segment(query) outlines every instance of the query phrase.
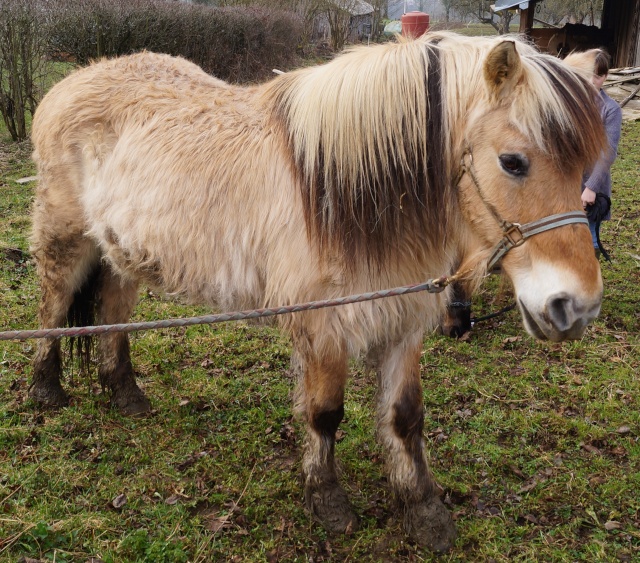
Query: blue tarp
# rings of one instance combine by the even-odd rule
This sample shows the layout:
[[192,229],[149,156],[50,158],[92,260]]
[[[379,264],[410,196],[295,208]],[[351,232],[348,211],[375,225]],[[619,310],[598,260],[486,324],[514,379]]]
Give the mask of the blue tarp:
[[507,9],[514,8],[527,9],[529,6],[529,1],[524,1],[502,0],[496,0],[494,7],[494,11],[499,11]]
[[383,31],[384,35],[391,35],[400,34],[402,30],[402,26],[401,21],[394,20],[386,24]]

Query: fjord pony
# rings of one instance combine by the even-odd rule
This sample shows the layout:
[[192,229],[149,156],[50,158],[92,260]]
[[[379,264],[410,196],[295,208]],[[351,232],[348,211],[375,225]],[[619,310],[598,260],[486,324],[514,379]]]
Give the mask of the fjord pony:
[[[450,272],[456,257],[465,256],[465,268],[481,262],[502,233],[486,202],[510,221],[526,222],[557,213],[579,210],[582,170],[600,153],[603,136],[592,89],[585,77],[592,58],[574,69],[515,38],[470,39],[437,33],[410,41],[354,49],[325,65],[288,73],[260,86],[237,87],[212,78],[185,60],[149,53],[98,62],[63,79],[43,99],[32,125],[39,179],[33,216],[32,250],[43,289],[38,318],[42,327],[61,327],[78,296],[94,296],[98,324],[125,323],[133,311],[141,284],[226,310],[285,305],[414,283]],[[279,322],[291,335],[300,376],[296,405],[306,424],[307,437],[303,462],[305,497],[310,512],[330,531],[354,530],[357,522],[338,479],[334,462],[334,437],[342,416],[348,358],[365,352],[374,364],[380,386],[378,435],[386,450],[389,480],[403,508],[405,529],[413,539],[437,551],[449,549],[456,535],[453,521],[438,496],[423,450],[423,405],[419,363],[424,327],[433,327],[446,304],[447,294],[422,293],[281,317]],[[526,328],[533,336],[557,341],[579,337],[600,308],[602,284],[587,225],[573,224],[537,235],[505,256],[502,267],[512,280]],[[126,334],[101,335],[97,340],[99,380],[111,391],[113,404],[127,414],[147,412],[150,403],[136,384]],[[52,339],[39,341],[29,395],[45,405],[65,405],[69,398],[61,386],[60,343]],[[478,187],[459,167],[464,154],[472,160]]]

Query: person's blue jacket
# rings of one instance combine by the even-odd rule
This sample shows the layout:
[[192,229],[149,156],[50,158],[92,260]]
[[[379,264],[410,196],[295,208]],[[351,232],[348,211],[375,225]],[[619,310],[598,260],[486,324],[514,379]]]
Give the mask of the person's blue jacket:
[[[602,101],[601,108],[601,114],[605,128],[606,134],[608,139],[609,149],[603,152],[590,173],[586,175],[582,186],[588,188],[597,193],[602,193],[610,198],[612,190],[611,167],[617,155],[617,149],[621,133],[622,111],[618,103],[607,95],[604,90],[600,90],[600,96]],[[610,219],[610,213],[609,212],[604,219]]]

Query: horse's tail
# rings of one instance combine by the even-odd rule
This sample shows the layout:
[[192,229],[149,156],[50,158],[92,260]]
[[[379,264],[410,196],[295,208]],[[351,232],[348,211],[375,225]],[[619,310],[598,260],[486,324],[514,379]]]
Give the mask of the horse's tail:
[[[92,269],[81,287],[74,293],[73,300],[67,314],[67,326],[75,327],[94,326],[95,322],[98,302],[98,286],[103,266],[99,260]],[[94,349],[94,339],[90,334],[85,336],[71,337],[69,343],[70,362],[74,360],[74,354],[79,360],[81,371],[89,372],[90,364]]]

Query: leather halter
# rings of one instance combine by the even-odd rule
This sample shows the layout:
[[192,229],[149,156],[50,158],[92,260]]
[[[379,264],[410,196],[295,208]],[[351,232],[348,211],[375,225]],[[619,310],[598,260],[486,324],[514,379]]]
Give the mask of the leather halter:
[[[458,183],[464,174],[468,173],[483,203],[499,225],[503,233],[503,237],[494,247],[486,270],[491,270],[496,263],[511,249],[522,245],[528,238],[540,233],[570,224],[589,224],[587,217],[583,211],[571,211],[550,215],[538,220],[523,224],[505,221],[492,204],[485,199],[475,172],[471,150],[467,149],[461,158],[461,172]],[[467,165],[467,156],[469,161]]]

